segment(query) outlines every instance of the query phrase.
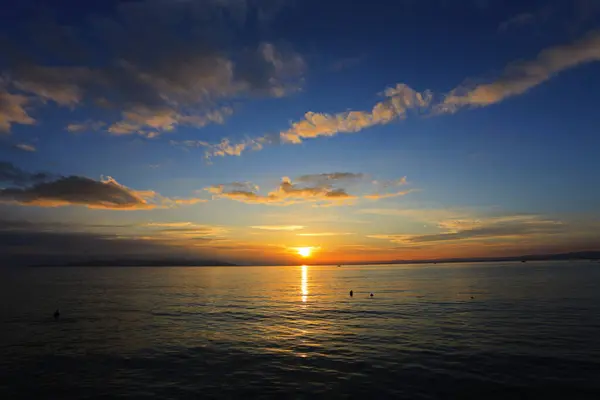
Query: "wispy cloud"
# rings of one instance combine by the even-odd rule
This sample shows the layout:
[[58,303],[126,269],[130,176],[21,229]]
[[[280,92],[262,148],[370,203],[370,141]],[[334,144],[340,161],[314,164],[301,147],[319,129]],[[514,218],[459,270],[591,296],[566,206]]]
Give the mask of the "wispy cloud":
[[75,123],[68,124],[65,129],[69,132],[74,133],[78,133],[88,131],[97,131],[103,128],[107,124],[102,121],[86,120],[86,121]]
[[388,198],[398,197],[403,196],[415,191],[415,189],[407,189],[409,190],[400,191],[389,193],[376,193],[365,195],[364,198],[372,200],[376,200]]
[[178,125],[189,125],[199,128],[203,127],[210,123],[222,124],[227,116],[231,115],[234,111],[229,107],[222,107],[218,109],[205,112],[201,115],[186,115],[169,108],[156,109],[140,105],[122,113],[123,119],[114,123],[108,127],[108,132],[117,135],[125,135],[135,133],[150,138],[156,137],[162,132],[173,132]]
[[12,124],[20,124],[31,125],[35,123],[35,121],[27,112],[25,108],[29,101],[28,97],[21,95],[11,94],[6,91],[0,86],[0,133],[6,133],[10,132]]
[[[278,187],[264,195],[259,193],[259,187],[248,182],[213,185],[203,189],[213,194],[213,198],[224,198],[252,204],[289,205],[303,203],[312,203],[316,206],[348,205],[361,198],[374,200],[404,195],[411,191],[359,195],[348,194],[347,189],[339,186],[341,184],[348,184],[366,177],[363,173],[340,172],[305,175],[299,177],[294,182],[288,177],[283,177]],[[406,178],[396,180],[401,184],[406,183]]]
[[570,44],[548,48],[539,53],[535,60],[527,61],[521,61],[508,65],[500,77],[492,82],[474,85],[461,85],[450,92],[445,98],[443,102],[437,106],[437,112],[454,112],[464,107],[477,107],[488,106],[502,101],[507,98],[522,94],[548,80],[561,71],[586,63],[600,60],[600,31],[592,31],[580,39]]
[[34,145],[23,143],[19,143],[14,145],[14,147],[20,150],[28,152],[36,152],[37,150],[37,149]]
[[296,225],[264,225],[260,226],[251,226],[252,229],[266,230],[273,231],[293,231],[300,230],[305,228],[304,226]]
[[218,226],[197,224],[189,222],[181,223],[172,223],[167,222],[163,223],[146,224],[150,231],[145,234],[160,240],[191,240],[205,238],[209,238],[213,240],[216,238],[222,238],[228,231],[225,227]]
[[173,228],[188,227],[195,225],[191,222],[151,222],[144,225],[151,227]]
[[335,172],[333,173],[327,173],[317,174],[303,175],[297,178],[296,181],[304,183],[308,183],[321,186],[328,185],[332,184],[336,182],[344,182],[354,181],[362,179],[366,177],[366,175],[362,173],[340,172]]
[[409,110],[427,107],[432,99],[431,93],[427,91],[423,93],[417,92],[404,84],[399,84],[394,87],[389,88],[384,91],[385,100],[377,103],[371,111],[352,111],[335,114],[329,114],[310,112],[306,113],[303,120],[293,123],[289,129],[280,133],[281,140],[285,143],[300,143],[306,139],[324,136],[332,136],[342,133],[354,133],[373,126],[387,124],[395,120],[405,118]]
[[521,13],[516,15],[501,23],[498,28],[498,32],[503,32],[514,26],[521,26],[530,24],[534,23],[536,18],[533,13]]
[[548,219],[535,215],[506,216],[471,219],[451,219],[438,222],[438,226],[442,231],[441,233],[420,235],[402,234],[383,234],[367,235],[370,238],[387,240],[396,243],[410,246],[417,244],[443,242],[507,239],[519,240],[529,237],[565,233],[566,225],[559,221]]
[[335,236],[343,236],[352,235],[355,233],[347,232],[317,232],[315,233],[298,233],[297,236],[314,237]]

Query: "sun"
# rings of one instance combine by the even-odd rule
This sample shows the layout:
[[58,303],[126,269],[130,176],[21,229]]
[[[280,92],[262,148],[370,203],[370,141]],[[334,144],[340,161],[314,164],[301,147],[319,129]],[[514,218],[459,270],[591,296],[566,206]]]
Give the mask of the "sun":
[[297,247],[297,252],[301,257],[306,258],[310,256],[312,252],[312,248],[310,247],[299,247],[298,249]]

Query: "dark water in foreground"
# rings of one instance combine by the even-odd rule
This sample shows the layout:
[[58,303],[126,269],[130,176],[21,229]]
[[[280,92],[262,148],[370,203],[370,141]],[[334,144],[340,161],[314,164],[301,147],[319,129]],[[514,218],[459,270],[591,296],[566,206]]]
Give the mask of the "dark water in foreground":
[[[600,398],[600,265],[593,262],[435,265],[430,266],[193,268],[94,268],[0,269],[0,398],[180,398],[221,397],[334,398],[338,397],[385,398],[558,398]],[[63,314],[58,322],[51,317],[57,305]],[[354,289],[354,299],[348,296],[349,289]]]

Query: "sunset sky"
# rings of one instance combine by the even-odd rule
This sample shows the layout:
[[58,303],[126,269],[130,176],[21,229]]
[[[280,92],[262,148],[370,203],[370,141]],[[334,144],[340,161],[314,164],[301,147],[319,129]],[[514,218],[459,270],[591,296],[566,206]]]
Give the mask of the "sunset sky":
[[[26,0],[0,9],[0,254],[13,260],[31,257],[89,257],[190,256],[251,264],[335,263],[452,257],[498,256],[600,249],[600,2],[592,0],[555,1],[433,0],[359,1],[345,2],[302,0],[174,0],[58,2],[54,9],[41,1]],[[312,255],[302,260],[297,248],[311,247]]]

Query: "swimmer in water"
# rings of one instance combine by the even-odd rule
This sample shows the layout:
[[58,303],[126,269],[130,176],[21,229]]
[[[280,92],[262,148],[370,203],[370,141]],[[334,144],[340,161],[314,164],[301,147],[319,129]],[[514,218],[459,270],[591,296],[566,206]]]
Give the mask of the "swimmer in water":
[[59,318],[60,314],[59,309],[56,309],[56,310],[53,315],[54,315],[54,318],[57,319]]
[[374,295],[373,293],[370,293],[370,296],[371,298],[375,296]]
[[353,292],[351,289],[349,293],[350,297],[353,297]]

